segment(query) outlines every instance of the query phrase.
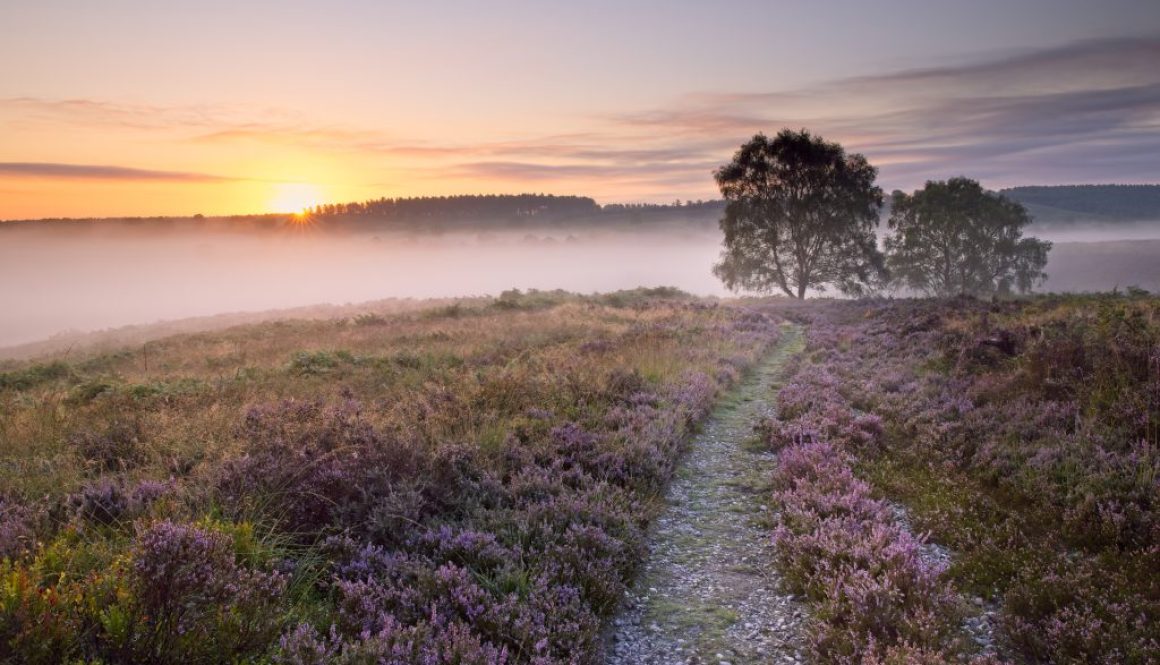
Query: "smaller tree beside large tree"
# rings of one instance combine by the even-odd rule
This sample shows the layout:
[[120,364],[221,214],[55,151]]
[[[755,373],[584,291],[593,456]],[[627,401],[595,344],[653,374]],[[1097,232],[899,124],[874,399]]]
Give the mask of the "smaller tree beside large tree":
[[807,132],[785,129],[772,140],[760,133],[740,148],[731,161],[714,173],[727,207],[720,224],[725,236],[721,261],[713,269],[729,289],[764,293],[780,291],[794,298],[804,298],[808,288],[823,290],[830,285],[851,296],[861,294],[885,276],[884,258],[877,248],[875,232],[884,194],[874,183],[878,171],[860,154],[847,154],[839,144],[828,142]]
[[924,188],[909,195],[899,191],[893,192],[891,214],[888,225],[892,233],[885,241],[889,268],[899,284],[930,295],[947,296],[962,294],[987,295],[1014,291],[1027,292],[1046,278],[1044,270],[1052,243],[1032,238],[1023,238],[1022,230],[1032,219],[1021,204],[984,190],[976,180],[960,177],[944,181],[928,181]]

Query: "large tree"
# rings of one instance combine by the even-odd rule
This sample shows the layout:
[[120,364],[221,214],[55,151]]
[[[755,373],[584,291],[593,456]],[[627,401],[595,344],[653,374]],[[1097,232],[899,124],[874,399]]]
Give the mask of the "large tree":
[[713,269],[729,289],[767,293],[779,290],[792,297],[803,298],[810,287],[822,291],[830,285],[847,294],[861,294],[885,274],[883,257],[877,248],[875,232],[884,194],[874,183],[878,171],[860,154],[847,154],[841,146],[805,132],[785,129],[772,140],[760,133],[740,148],[731,160],[714,174],[727,206],[720,225],[725,237],[721,261]]
[[893,192],[891,214],[888,224],[892,233],[886,240],[888,263],[894,276],[903,285],[928,294],[943,296],[962,294],[987,295],[1015,291],[1026,292],[1045,279],[1044,269],[1052,243],[1022,236],[1022,230],[1032,219],[1020,203],[986,191],[975,180],[960,177],[944,181],[928,181],[924,188],[909,195],[899,191]]

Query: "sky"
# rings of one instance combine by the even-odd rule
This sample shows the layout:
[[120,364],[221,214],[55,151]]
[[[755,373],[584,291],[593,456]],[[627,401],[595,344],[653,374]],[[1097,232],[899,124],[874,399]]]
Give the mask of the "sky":
[[803,127],[863,154],[878,168],[883,189],[914,189],[928,180],[967,174],[993,189],[1023,184],[1160,182],[1160,3],[1155,0],[987,0],[665,1],[315,2],[0,0],[0,219],[292,212],[311,204],[396,196],[532,192],[590,195],[602,203],[707,199],[717,195],[711,173],[754,133]]

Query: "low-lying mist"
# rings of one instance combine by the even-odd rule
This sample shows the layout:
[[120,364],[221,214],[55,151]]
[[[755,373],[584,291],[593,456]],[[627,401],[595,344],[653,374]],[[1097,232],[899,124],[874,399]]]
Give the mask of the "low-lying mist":
[[[218,232],[132,228],[96,222],[82,230],[0,228],[0,347],[19,345],[70,331],[85,331],[231,312],[249,312],[329,303],[339,304],[391,298],[426,298],[495,295],[507,289],[560,289],[584,293],[663,285],[702,295],[728,295],[710,270],[719,253],[720,231],[708,224],[671,224],[641,230],[585,229],[433,234],[333,234],[307,230],[300,232]],[[1160,291],[1160,222],[1109,226],[1029,228],[1029,234],[1055,241],[1043,291],[1097,291],[1132,285]]]
[[252,311],[326,303],[350,303],[387,298],[419,298],[494,295],[511,288],[591,292],[660,285],[674,286],[695,294],[724,295],[725,291],[709,270],[718,253],[717,231],[683,228],[644,232],[522,230],[518,232],[433,235],[329,235],[320,233],[188,234],[93,233],[73,234],[22,232],[0,235],[0,314],[0,347],[33,341],[70,330],[88,330],[235,311]]

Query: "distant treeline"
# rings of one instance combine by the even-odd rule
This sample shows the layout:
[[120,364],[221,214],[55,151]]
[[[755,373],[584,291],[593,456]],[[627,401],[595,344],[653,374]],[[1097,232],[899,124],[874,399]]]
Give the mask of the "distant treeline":
[[722,200],[675,202],[668,204],[637,203],[600,205],[590,197],[537,194],[467,195],[432,197],[384,198],[358,202],[319,205],[306,211],[304,215],[279,214],[220,216],[185,216],[163,217],[15,220],[0,223],[7,230],[51,227],[63,231],[120,228],[135,230],[148,227],[152,230],[176,231],[186,229],[246,232],[306,227],[313,229],[358,232],[396,230],[404,231],[493,230],[554,227],[617,226],[673,222],[715,225],[725,207]]
[[1160,185],[1112,185],[1027,186],[1000,190],[1001,194],[1025,205],[1036,221],[1042,223],[1088,221],[1160,220]]
[[319,205],[309,210],[308,214],[314,218],[353,217],[366,217],[407,220],[429,219],[452,220],[468,219],[475,220],[485,219],[572,218],[596,215],[602,208],[590,197],[521,194],[517,195],[472,195],[402,198],[381,198],[368,201]]
[[535,194],[513,195],[471,195],[399,198],[383,198],[359,202],[319,205],[306,213],[317,222],[334,221],[388,223],[388,225],[409,226],[431,223],[456,225],[460,223],[491,225],[498,223],[516,225],[548,225],[560,223],[606,223],[714,219],[724,208],[723,201],[676,201],[671,204],[611,204],[602,206],[590,197]]

